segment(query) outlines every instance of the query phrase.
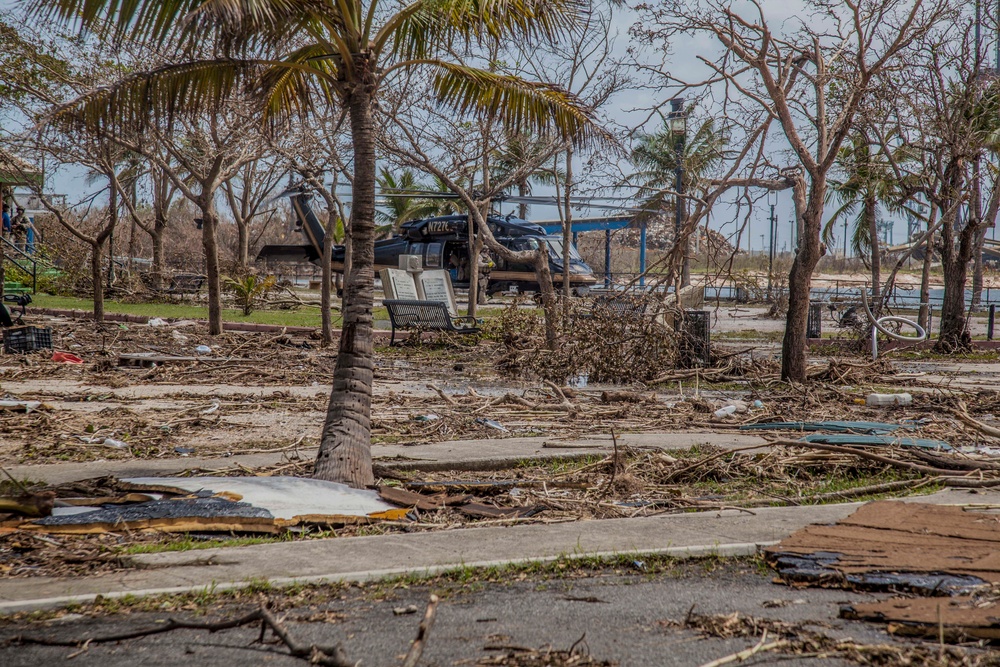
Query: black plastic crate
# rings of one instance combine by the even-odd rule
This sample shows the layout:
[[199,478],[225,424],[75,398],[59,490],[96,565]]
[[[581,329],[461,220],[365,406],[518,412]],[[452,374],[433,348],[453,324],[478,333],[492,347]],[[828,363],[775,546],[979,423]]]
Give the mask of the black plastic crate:
[[44,349],[53,349],[52,336],[52,330],[48,327],[23,326],[4,330],[3,341],[5,353],[24,353]]

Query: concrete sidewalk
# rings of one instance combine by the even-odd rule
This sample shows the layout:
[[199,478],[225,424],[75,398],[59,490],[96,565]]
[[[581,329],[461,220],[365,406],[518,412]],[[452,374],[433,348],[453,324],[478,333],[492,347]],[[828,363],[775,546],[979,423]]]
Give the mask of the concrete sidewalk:
[[[254,579],[266,579],[273,583],[367,580],[406,573],[430,573],[460,567],[552,560],[561,556],[577,557],[656,553],[686,557],[716,554],[723,556],[749,555],[811,523],[831,523],[851,514],[859,503],[835,505],[755,509],[751,512],[730,510],[630,519],[583,521],[541,525],[499,526],[435,532],[318,540],[239,547],[139,555],[132,558],[142,568],[117,574],[74,578],[43,577],[0,580],[0,614],[92,601],[96,596],[146,595],[239,587]],[[947,491],[911,500],[946,504],[996,501],[1000,494]]]
[[[597,435],[577,438],[536,437],[446,441],[423,445],[373,445],[372,450],[376,463],[384,467],[421,470],[488,470],[509,467],[520,462],[531,460],[571,459],[606,454],[614,450],[611,436]],[[220,469],[240,465],[253,468],[287,462],[289,453],[248,454],[225,457],[180,457],[161,459],[34,464],[7,466],[7,471],[16,478],[53,484],[61,484],[110,475],[118,477],[167,476],[191,469]],[[726,448],[735,448],[765,444],[766,440],[759,436],[734,431],[730,433],[639,433],[618,435],[618,445],[622,447],[682,450],[708,445]],[[302,460],[311,462],[315,457],[317,449],[304,448],[297,451]]]

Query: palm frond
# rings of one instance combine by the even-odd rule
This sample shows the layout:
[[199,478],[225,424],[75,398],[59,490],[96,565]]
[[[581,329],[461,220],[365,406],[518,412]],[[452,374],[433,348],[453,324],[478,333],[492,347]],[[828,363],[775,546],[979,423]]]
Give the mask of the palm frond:
[[352,25],[345,21],[337,2],[325,0],[203,0],[198,7],[183,19],[178,29],[182,40],[195,41],[212,35],[226,48],[244,48],[262,44],[281,46],[288,43],[290,36],[304,31],[330,51],[333,46],[329,38],[335,36],[344,37],[351,33]]
[[316,108],[317,94],[322,102],[331,105],[337,101],[341,92],[336,83],[338,74],[336,57],[324,46],[314,43],[302,47],[284,56],[281,62],[274,63],[261,74],[260,88],[263,94],[266,117],[272,121],[295,115],[303,117]]
[[201,5],[200,0],[164,0],[159,2],[132,0],[27,0],[27,9],[31,16],[45,21],[57,20],[77,24],[81,30],[89,30],[111,36],[118,41],[127,37],[159,43],[163,43],[181,24],[186,16]]
[[487,39],[530,41],[539,40],[554,41],[572,31],[586,10],[587,4],[581,0],[424,0],[410,6],[389,20],[375,38],[376,48],[380,50],[391,41],[394,54],[401,59],[424,59],[433,57],[447,48],[483,42]]
[[70,124],[82,124],[88,128],[113,130],[140,127],[157,117],[170,118],[183,112],[213,110],[242,89],[259,74],[261,63],[257,60],[209,59],[162,66],[153,70],[132,74],[110,85],[97,88],[52,111],[43,122],[62,122]]
[[434,61],[432,65],[436,70],[432,85],[438,102],[460,113],[495,118],[510,129],[545,137],[556,136],[577,145],[613,142],[611,135],[597,125],[591,109],[572,93],[552,84],[533,82],[516,77],[442,61]]

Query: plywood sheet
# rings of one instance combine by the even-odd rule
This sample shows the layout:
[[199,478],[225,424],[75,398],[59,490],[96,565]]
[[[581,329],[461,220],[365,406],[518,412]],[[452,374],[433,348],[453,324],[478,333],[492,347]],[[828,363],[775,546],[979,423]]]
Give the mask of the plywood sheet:
[[937,638],[943,629],[947,639],[958,640],[973,638],[996,640],[1000,639],[1000,600],[976,596],[960,596],[948,598],[937,597],[927,598],[896,598],[870,603],[858,603],[843,607],[839,613],[843,618],[888,623],[890,633]]
[[916,590],[939,590],[961,591],[983,583],[1000,583],[1000,515],[969,511],[959,507],[882,501],[866,504],[850,516],[833,525],[812,525],[796,532],[777,545],[765,550],[767,557],[786,580],[827,585],[847,585],[878,588],[901,587]]

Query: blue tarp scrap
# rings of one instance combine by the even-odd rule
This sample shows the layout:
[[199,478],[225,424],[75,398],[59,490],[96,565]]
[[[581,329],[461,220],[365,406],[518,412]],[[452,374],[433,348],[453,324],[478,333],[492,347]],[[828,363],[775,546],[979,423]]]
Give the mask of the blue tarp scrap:
[[949,451],[953,448],[946,442],[940,440],[900,437],[885,435],[839,434],[812,434],[801,438],[802,441],[835,445],[882,445],[889,446],[894,445],[944,451]]
[[915,422],[891,423],[884,423],[861,421],[824,421],[822,422],[778,422],[747,424],[741,426],[739,430],[789,430],[806,432],[821,431],[829,431],[841,433],[857,433],[880,434],[889,433],[899,429],[913,429],[918,428],[919,424]]

